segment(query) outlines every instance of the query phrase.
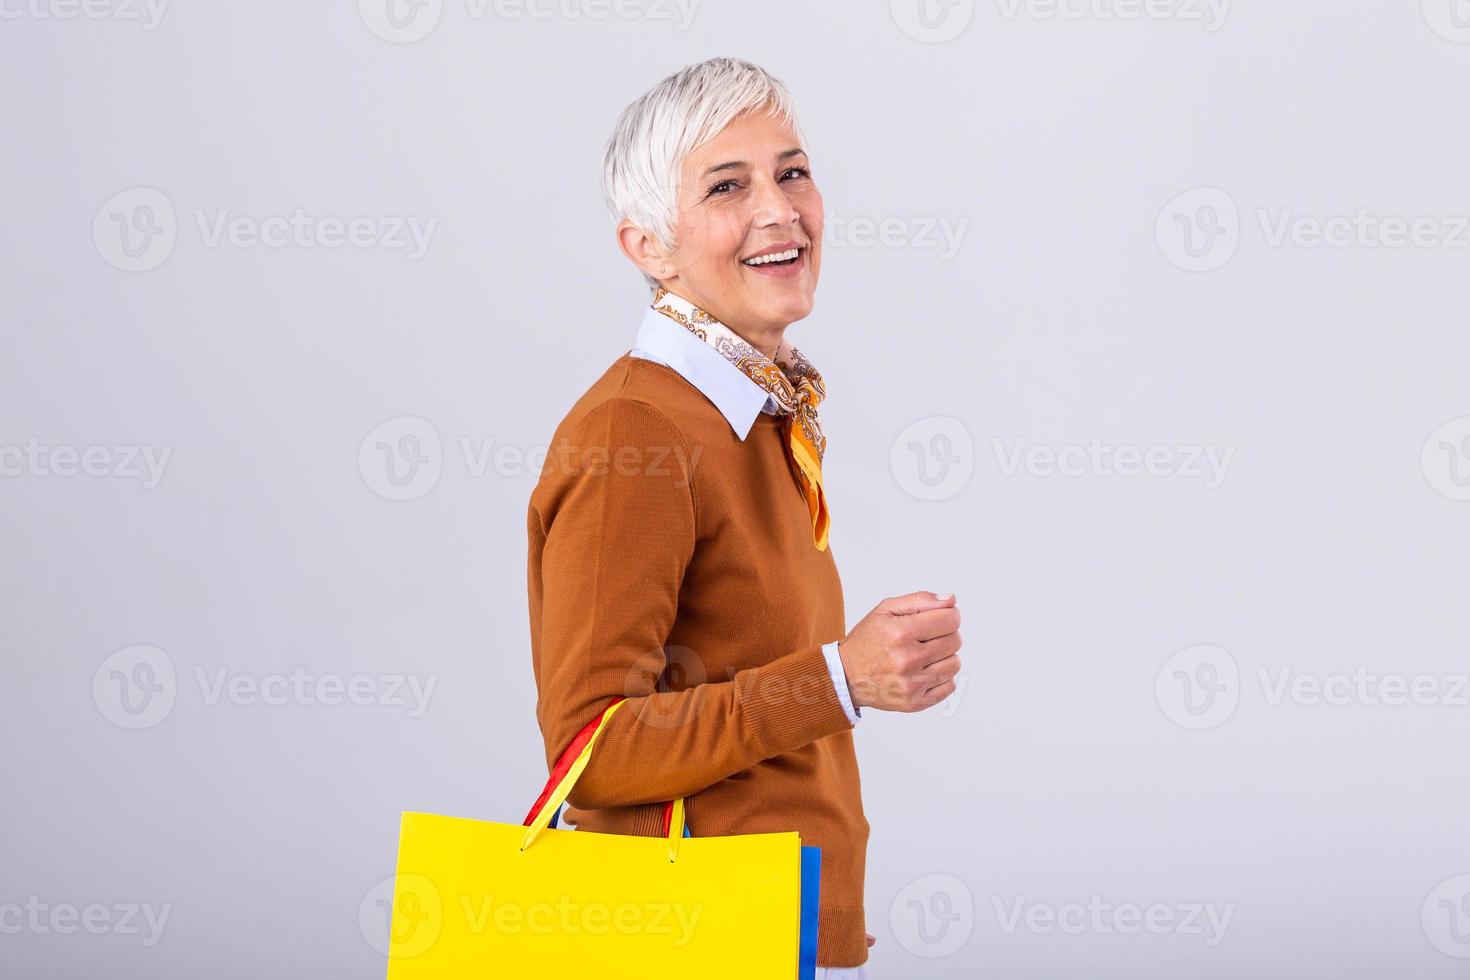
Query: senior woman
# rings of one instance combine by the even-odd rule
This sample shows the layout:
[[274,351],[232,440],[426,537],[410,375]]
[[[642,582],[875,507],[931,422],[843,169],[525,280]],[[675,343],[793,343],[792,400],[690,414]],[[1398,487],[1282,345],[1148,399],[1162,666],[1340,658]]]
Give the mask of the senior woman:
[[864,707],[913,713],[937,704],[955,690],[960,617],[954,596],[920,591],[882,601],[848,633],[841,586],[829,539],[833,526],[820,470],[826,446],[817,411],[826,391],[822,376],[785,335],[788,327],[811,313],[822,257],[823,203],[786,87],[754,64],[722,57],[687,67],[662,81],[624,111],[607,146],[603,182],[621,250],[641,271],[652,294],[633,343],[583,394],[557,428],[529,507],[529,599],[538,720],[550,766],[586,723],[619,697],[628,699],[603,730],[587,768],[568,799],[566,821],[588,831],[654,836],[662,833],[662,801],[685,797],[687,825],[696,836],[799,831],[803,843],[822,847],[817,961],[819,978],[866,978],[864,875],[868,835],[852,733]]

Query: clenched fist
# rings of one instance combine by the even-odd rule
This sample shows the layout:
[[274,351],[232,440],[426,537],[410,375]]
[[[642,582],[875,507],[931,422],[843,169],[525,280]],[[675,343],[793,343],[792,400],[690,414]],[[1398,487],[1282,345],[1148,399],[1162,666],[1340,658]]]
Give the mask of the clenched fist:
[[854,706],[915,713],[937,704],[955,690],[955,677],[960,668],[960,616],[954,595],[919,592],[883,600],[837,644]]

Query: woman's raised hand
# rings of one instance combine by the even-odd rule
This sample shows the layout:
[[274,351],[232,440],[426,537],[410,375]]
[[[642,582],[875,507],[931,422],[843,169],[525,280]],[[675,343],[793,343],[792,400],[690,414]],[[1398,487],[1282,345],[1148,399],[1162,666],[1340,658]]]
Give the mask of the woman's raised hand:
[[939,703],[955,690],[955,676],[960,668],[960,614],[953,594],[937,595],[931,592],[916,592],[883,600],[861,620],[837,646],[855,706],[902,712],[918,712]]

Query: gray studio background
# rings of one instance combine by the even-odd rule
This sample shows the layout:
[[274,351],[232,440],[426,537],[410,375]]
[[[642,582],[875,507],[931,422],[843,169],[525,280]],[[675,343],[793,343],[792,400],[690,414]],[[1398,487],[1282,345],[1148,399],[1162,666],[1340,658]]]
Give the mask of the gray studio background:
[[1464,0],[1206,3],[1202,0],[989,0],[957,3],[579,2],[244,3],[6,0],[0,7],[0,170],[4,191],[0,305],[0,976],[21,978],[382,977],[387,888],[401,809],[519,822],[545,779],[528,648],[524,518],[539,449],[574,398],[631,343],[647,293],[614,244],[596,184],[602,146],[619,109],[675,67],[721,53],[757,60],[793,88],[829,214],[818,309],[791,333],[829,380],[827,477],[850,627],[881,598],[919,589],[957,592],[965,618],[961,690],[925,715],[867,713],[856,732],[871,832],[866,899],[874,978],[1453,977],[1470,969],[1465,565],[1470,538],[1470,339],[1467,329],[1470,7]]

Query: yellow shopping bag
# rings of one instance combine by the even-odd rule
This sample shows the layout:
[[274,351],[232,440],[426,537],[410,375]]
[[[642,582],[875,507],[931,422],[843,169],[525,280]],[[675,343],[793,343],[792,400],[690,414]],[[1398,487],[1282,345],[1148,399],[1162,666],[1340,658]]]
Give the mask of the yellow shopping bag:
[[677,970],[682,977],[791,980],[812,975],[819,849],[801,846],[798,832],[684,838],[683,799],[666,806],[667,839],[563,830],[548,826],[587,765],[601,729],[623,702],[619,698],[573,740],[524,824],[516,825],[409,812],[402,817],[390,934],[388,980],[471,978],[618,980]]

